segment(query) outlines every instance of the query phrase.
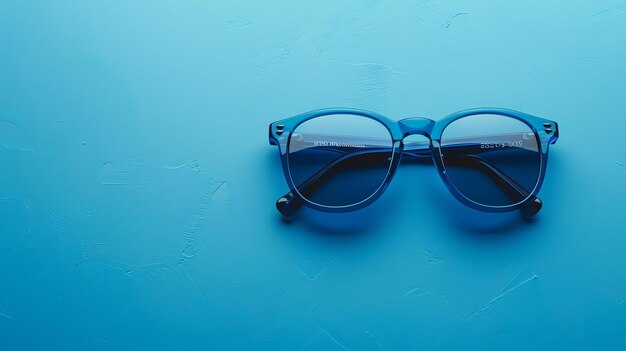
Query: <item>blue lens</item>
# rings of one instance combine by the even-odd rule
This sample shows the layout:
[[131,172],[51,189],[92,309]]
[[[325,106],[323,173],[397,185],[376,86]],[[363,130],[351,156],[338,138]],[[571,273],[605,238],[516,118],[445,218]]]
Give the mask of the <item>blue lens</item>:
[[296,127],[290,137],[288,147],[288,161],[289,173],[297,192],[308,201],[321,206],[330,207],[343,207],[356,205],[367,200],[378,192],[384,183],[391,165],[393,154],[393,143],[391,135],[387,128],[378,121],[364,116],[343,114],[336,114],[322,116],[306,121]]
[[441,155],[447,177],[458,192],[471,201],[484,206],[497,207],[506,207],[518,204],[529,198],[537,185],[541,170],[541,155],[537,138],[531,127],[522,121],[502,115],[483,114],[464,117],[453,122],[444,129],[441,140]]

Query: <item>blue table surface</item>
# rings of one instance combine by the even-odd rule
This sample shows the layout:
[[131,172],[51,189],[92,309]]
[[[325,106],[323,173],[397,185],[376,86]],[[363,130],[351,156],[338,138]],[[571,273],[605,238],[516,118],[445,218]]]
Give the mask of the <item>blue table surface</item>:
[[[0,350],[132,350],[141,349],[282,350],[489,350],[626,349],[626,4],[623,0],[573,1],[396,1],[392,0],[300,1],[1,1],[0,6]],[[346,106],[373,110],[395,119],[418,115],[436,119],[466,108],[492,106],[511,108],[558,121],[561,138],[551,149],[547,175],[540,194],[545,206],[534,221],[526,221],[517,213],[482,213],[465,207],[450,195],[432,166],[403,165],[386,193],[372,206],[354,213],[328,214],[305,209],[293,221],[282,221],[273,203],[287,190],[275,148],[267,143],[268,123],[316,108]]]

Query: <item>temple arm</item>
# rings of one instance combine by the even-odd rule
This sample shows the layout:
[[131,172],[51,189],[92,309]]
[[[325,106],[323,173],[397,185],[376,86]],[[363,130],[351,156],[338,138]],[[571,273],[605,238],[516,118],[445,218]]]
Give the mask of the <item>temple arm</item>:
[[[471,167],[480,171],[487,175],[511,198],[527,198],[530,192],[505,173],[478,156],[468,154],[502,150],[502,148],[491,148],[492,145],[507,147],[506,143],[510,143],[515,141],[502,141],[503,135],[497,135],[487,139],[480,138],[487,141],[480,144],[472,143],[468,140],[456,140],[457,144],[447,147],[447,161],[452,165]],[[389,153],[389,148],[383,148],[369,147],[377,143],[372,140],[368,140],[368,147],[361,146],[357,144],[346,142],[344,137],[341,144],[335,143],[327,146],[318,141],[305,140],[301,139],[296,141],[302,147],[306,144],[329,151],[333,151],[343,154],[310,177],[297,187],[304,197],[316,190],[330,176],[337,170],[337,166],[348,159],[359,157],[367,158],[374,157],[379,157],[382,152]],[[278,210],[285,216],[292,216],[302,205],[302,200],[294,194],[294,189],[280,198],[276,204]],[[430,159],[431,155],[428,142],[414,142],[405,144],[405,155],[423,159]],[[532,199],[528,206],[521,209],[526,216],[534,216],[541,208],[541,201],[532,194]],[[346,153],[345,148],[363,147],[353,153]],[[508,140],[515,135],[504,135]]]
[[536,215],[540,210],[542,206],[541,200],[534,195],[531,195],[529,191],[504,172],[498,168],[479,157],[472,155],[448,155],[445,161],[450,165],[462,166],[477,169],[491,178],[500,189],[504,191],[507,196],[512,199],[520,198],[525,200],[530,195],[531,200],[528,205],[521,208],[522,213],[529,217]]
[[[505,173],[500,170],[483,159],[475,156],[466,155],[466,156],[455,155],[447,158],[447,162],[451,162],[450,165],[467,166],[479,170],[494,180],[495,184],[499,187],[511,198],[527,198],[530,192]],[[344,161],[348,158],[360,156],[365,157],[374,155],[363,152],[358,155],[352,153],[341,157],[326,166],[298,186],[305,197],[316,190],[323,183],[327,177],[332,176],[336,169],[338,164]],[[291,217],[303,204],[301,199],[294,194],[294,190],[292,190],[277,200],[276,207],[284,216]],[[529,205],[522,208],[522,212],[529,217],[535,215],[541,208],[542,204],[540,199],[531,194],[531,201]]]

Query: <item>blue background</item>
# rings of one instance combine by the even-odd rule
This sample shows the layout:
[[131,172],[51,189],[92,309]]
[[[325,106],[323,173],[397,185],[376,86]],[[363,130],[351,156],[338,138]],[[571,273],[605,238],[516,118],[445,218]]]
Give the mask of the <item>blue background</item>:
[[[385,0],[311,1],[3,1],[0,9],[0,349],[108,350],[148,348],[169,349],[487,350],[570,349],[626,349],[626,121],[626,4],[622,1],[401,1]],[[562,138],[552,147],[546,180],[540,194],[545,206],[532,223],[515,214],[486,214],[464,207],[448,193],[432,166],[403,165],[389,189],[373,206],[350,214],[324,214],[304,209],[294,221],[283,222],[273,204],[286,190],[275,147],[268,145],[267,126],[271,122],[315,108],[348,106],[374,110],[395,119],[418,115],[438,119],[460,109],[487,106],[508,107],[558,121]]]

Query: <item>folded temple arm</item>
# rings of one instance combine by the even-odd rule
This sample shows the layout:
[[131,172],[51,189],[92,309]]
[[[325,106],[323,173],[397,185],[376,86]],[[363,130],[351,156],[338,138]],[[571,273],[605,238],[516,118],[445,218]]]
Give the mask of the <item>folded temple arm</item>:
[[[489,148],[492,144],[501,142],[496,140],[492,143],[488,141],[482,144],[457,142],[455,145],[446,147],[446,164],[475,169],[490,177],[499,188],[508,196],[513,199],[531,197],[529,204],[521,209],[526,216],[533,216],[540,210],[542,205],[541,200],[533,195],[511,177],[501,170],[477,155],[486,152],[497,152],[497,148]],[[337,152],[341,155],[321,169],[296,187],[304,197],[313,192],[330,177],[341,169],[338,166],[347,160],[357,157],[366,163],[368,158],[380,157],[380,153],[388,153],[390,148],[374,147],[362,148],[350,153],[345,152],[345,142],[343,147],[331,146],[316,146],[329,151]],[[301,198],[294,194],[295,190],[292,190],[276,201],[276,208],[285,216],[290,217],[303,205]],[[431,154],[428,142],[419,142],[406,144],[403,155],[419,159],[431,159]],[[502,141],[502,136],[493,136],[498,138]]]

